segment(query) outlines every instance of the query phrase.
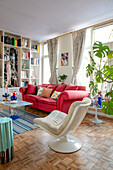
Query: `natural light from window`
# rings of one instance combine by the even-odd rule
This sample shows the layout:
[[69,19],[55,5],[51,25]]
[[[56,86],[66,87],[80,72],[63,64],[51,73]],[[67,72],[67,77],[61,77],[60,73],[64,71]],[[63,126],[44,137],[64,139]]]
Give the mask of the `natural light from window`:
[[50,72],[50,68],[48,54],[48,48],[47,44],[48,43],[44,44],[44,50],[43,63],[43,83],[47,83],[48,84],[49,83],[50,75],[51,75]]

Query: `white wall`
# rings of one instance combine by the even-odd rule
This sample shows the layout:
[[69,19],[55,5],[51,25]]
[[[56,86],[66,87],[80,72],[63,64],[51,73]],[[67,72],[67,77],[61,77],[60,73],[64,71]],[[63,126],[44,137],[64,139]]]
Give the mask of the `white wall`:
[[[63,36],[58,38],[58,43],[59,47],[58,54],[58,76],[61,75],[65,74],[67,75],[67,79],[66,79],[65,83],[68,84],[71,82],[72,74],[72,61],[73,49],[72,38],[72,34],[68,34],[70,35]],[[61,66],[61,53],[68,53],[68,66]]]

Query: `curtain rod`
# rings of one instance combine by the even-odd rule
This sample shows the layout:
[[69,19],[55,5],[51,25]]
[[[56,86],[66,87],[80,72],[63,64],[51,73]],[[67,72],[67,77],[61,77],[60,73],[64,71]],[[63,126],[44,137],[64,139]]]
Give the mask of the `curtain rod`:
[[59,35],[55,37],[42,41],[39,42],[41,43],[48,42],[46,41],[54,38],[57,38],[68,35],[69,34],[71,34],[75,31],[80,30],[86,28],[97,27],[101,25],[102,24],[106,24],[108,22],[113,22],[113,18],[109,18],[111,19],[107,19],[103,21],[99,22],[95,24],[93,24],[89,26],[79,29],[75,30],[65,33]]

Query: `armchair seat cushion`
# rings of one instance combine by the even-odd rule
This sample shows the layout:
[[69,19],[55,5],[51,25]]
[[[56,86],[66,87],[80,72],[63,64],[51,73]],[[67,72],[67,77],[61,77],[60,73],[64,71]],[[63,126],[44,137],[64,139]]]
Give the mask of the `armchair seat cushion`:
[[[40,119],[38,118],[34,119],[34,124],[36,127],[38,123],[38,126],[40,126],[44,128],[51,133],[58,135],[60,132],[60,128],[62,125],[67,116],[68,115],[64,113],[57,110],[53,110],[51,114],[44,118],[40,118]],[[65,125],[64,126],[65,128]]]

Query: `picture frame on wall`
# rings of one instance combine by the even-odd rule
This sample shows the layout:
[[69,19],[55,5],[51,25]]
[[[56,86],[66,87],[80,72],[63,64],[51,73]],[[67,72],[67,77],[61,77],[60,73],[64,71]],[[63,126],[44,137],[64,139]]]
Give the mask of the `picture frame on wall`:
[[68,52],[64,53],[61,53],[61,66],[68,66]]

